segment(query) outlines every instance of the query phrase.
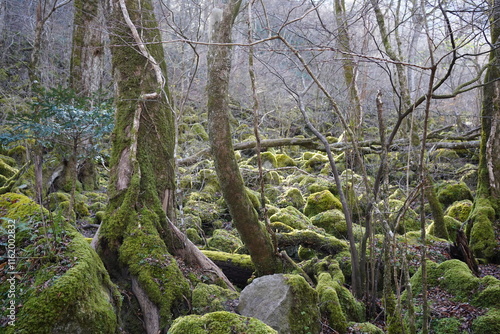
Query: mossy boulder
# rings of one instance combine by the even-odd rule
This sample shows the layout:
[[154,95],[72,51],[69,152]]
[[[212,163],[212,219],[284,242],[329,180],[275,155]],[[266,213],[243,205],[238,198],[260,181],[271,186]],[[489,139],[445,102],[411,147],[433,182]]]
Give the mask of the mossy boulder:
[[318,304],[318,294],[306,281],[302,276],[296,275],[290,275],[276,274],[257,278],[241,292],[240,301],[238,308],[241,314],[247,316],[254,317],[261,320],[281,333],[319,333],[321,328],[320,323],[320,314]]
[[193,124],[191,128],[191,131],[199,140],[204,141],[208,141],[209,137],[205,129],[202,124],[198,123],[194,124]]
[[469,188],[464,182],[456,181],[447,181],[442,183],[437,186],[437,197],[440,203],[442,203],[444,207],[448,207],[455,202],[465,200],[473,200],[472,192]]
[[207,245],[212,249],[229,253],[233,253],[235,251],[239,248],[243,246],[242,241],[234,234],[224,229],[217,229],[213,231],[213,236],[207,240]]
[[199,217],[203,224],[209,224],[217,220],[224,213],[225,209],[220,206],[215,202],[209,202],[202,200],[190,200],[184,204],[184,213]]
[[[42,264],[47,253],[30,255],[40,258],[41,267],[34,273],[35,277],[28,281],[23,281],[24,277],[16,281],[19,290],[23,286],[22,291],[18,290],[17,303],[22,305],[17,311],[15,326],[10,326],[5,329],[5,333],[95,333],[114,333],[119,329],[117,315],[121,306],[121,297],[118,290],[112,282],[101,260],[82,235],[69,225],[65,224],[64,252],[59,253],[56,260],[45,265]],[[3,284],[0,293],[4,294],[3,288],[8,285]],[[35,250],[44,248],[32,248]]]
[[[388,206],[387,211],[390,212],[389,217],[389,221],[397,225],[396,233],[403,234],[410,231],[418,231],[420,228],[420,223],[418,214],[411,208],[407,208],[403,216],[400,216],[400,211],[405,209],[404,208],[405,203],[402,201],[394,199],[390,199],[388,202]],[[399,218],[399,224],[396,223]]]
[[486,315],[478,317],[473,321],[472,326],[472,334],[495,333],[500,333],[500,309],[491,309]]
[[467,200],[457,201],[455,202],[446,209],[445,214],[461,222],[465,222],[468,218],[472,209],[473,204],[471,200],[465,199]]
[[307,199],[306,204],[304,210],[304,214],[309,217],[314,216],[322,212],[335,209],[342,210],[342,205],[339,199],[337,199],[328,189],[323,191],[311,194]]
[[13,193],[7,193],[0,195],[0,217],[7,217],[11,219],[27,221],[31,218],[35,220],[41,220],[42,214],[48,216],[49,212],[44,208],[39,205],[26,196],[21,194]]
[[280,154],[276,154],[276,159],[277,167],[289,167],[296,166],[296,162],[290,157],[286,154],[282,153]]
[[337,282],[334,281],[329,273],[321,273],[318,277],[316,290],[319,296],[320,308],[322,315],[326,316],[328,320],[329,326],[341,334],[346,332],[348,325],[346,317],[342,309],[336,289]]
[[309,155],[304,154],[303,156],[304,162],[302,167],[307,171],[310,172],[320,172],[325,166],[328,162],[329,161],[327,156],[320,153],[316,153],[309,157]]
[[462,324],[460,320],[456,318],[442,318],[438,319],[433,319],[431,322],[430,328],[432,329],[434,333],[445,334],[462,334],[461,326]]
[[280,211],[270,217],[270,222],[280,222],[291,227],[295,229],[305,229],[310,223],[309,219],[303,214],[299,210],[292,206],[288,206],[288,207],[280,209]]
[[352,333],[373,334],[384,334],[385,332],[381,329],[373,324],[369,323],[370,322],[357,323],[351,322],[353,323],[349,323],[349,328],[352,332]]
[[197,245],[201,245],[203,243],[203,239],[200,235],[197,229],[193,228],[187,228],[185,232],[186,235],[190,241]]
[[237,314],[224,311],[220,311],[218,312],[208,313],[204,315],[191,315],[177,318],[173,323],[171,328],[169,329],[168,334],[220,334],[241,333],[264,334],[277,334],[278,332],[257,319],[243,316]]
[[304,198],[300,189],[293,187],[291,187],[286,190],[284,194],[283,194],[278,198],[278,202],[277,205],[281,207],[293,206],[299,210],[301,210],[304,206],[305,202]]
[[239,297],[239,293],[216,285],[211,284],[199,283],[192,292],[192,304],[193,312],[200,315],[218,311],[227,311],[229,312],[234,311],[236,303]]
[[493,259],[498,256],[497,240],[496,240],[493,222],[495,221],[495,210],[489,200],[485,198],[477,198],[474,205],[473,211],[470,216],[470,221],[472,222],[468,227],[470,246],[476,257],[487,259]]
[[328,233],[338,238],[347,238],[347,226],[344,214],[341,210],[335,209],[319,213],[311,218],[311,223],[316,226],[324,229]]
[[[444,221],[448,234],[448,240],[452,241],[452,242],[456,240],[456,236],[459,229],[460,230],[462,223],[456,219],[447,215],[444,216]],[[427,229],[427,233],[433,236],[435,236],[435,231],[434,222],[429,225]]]
[[[480,286],[481,279],[474,276],[466,264],[459,260],[453,259],[437,264],[431,261],[427,261],[427,268],[428,282],[429,286],[438,286],[455,296],[458,300],[470,302]],[[416,294],[420,293],[421,281],[421,267],[413,276],[411,279],[412,286],[414,287],[414,293]]]
[[492,276],[486,276],[481,279],[481,283],[480,285],[482,289],[476,296],[473,302],[478,305],[483,307],[494,308],[500,309],[500,280],[499,280]]
[[276,157],[272,152],[268,151],[266,152],[262,152],[261,155],[262,167],[268,169],[270,169],[278,167],[278,165]]

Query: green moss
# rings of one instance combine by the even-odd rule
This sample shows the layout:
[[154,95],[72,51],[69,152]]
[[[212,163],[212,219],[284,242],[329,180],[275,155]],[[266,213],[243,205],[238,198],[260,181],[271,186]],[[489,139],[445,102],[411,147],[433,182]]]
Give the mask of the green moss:
[[260,198],[262,198],[261,197],[260,193],[249,188],[246,188],[246,191],[247,195],[251,202],[253,206],[256,210],[260,210],[262,206]]
[[349,328],[354,331],[353,332],[353,333],[372,334],[384,334],[384,331],[376,326],[368,322],[364,322],[362,323],[349,323]]
[[196,123],[197,124],[193,124],[191,128],[192,133],[196,135],[200,140],[204,141],[208,141],[209,137],[205,129],[202,124]]
[[475,304],[483,307],[494,308],[500,309],[500,280],[499,280],[492,276],[487,276],[481,279],[481,287],[485,287],[481,291],[475,298]]
[[265,168],[269,169],[278,167],[278,165],[276,157],[272,152],[266,151],[268,152],[262,152],[261,155],[262,166]]
[[454,203],[446,209],[445,214],[446,215],[450,216],[457,220],[461,222],[465,222],[468,218],[472,209],[473,204],[471,200],[461,200],[463,201],[458,201]]
[[284,154],[276,154],[275,158],[276,158],[277,167],[287,167],[296,166],[296,164],[294,160],[286,154],[282,153]]
[[212,312],[221,311],[231,311],[235,302],[239,298],[239,294],[237,292],[214,285],[210,285],[202,283],[199,283],[192,292],[192,304],[193,312],[200,315]]
[[346,317],[342,310],[335,286],[339,284],[333,280],[330,274],[326,273],[321,273],[318,277],[316,290],[319,296],[320,308],[322,314],[326,316],[329,322],[329,326],[341,334],[345,333],[348,325]]
[[[420,223],[418,214],[412,209],[408,208],[405,213],[400,219],[399,224],[396,230],[399,234],[403,234],[409,231],[416,231],[420,230]],[[388,211],[390,212],[389,217],[390,222],[395,224],[398,217],[400,211],[404,206],[404,202],[396,199],[392,199],[388,201],[389,206]]]
[[163,241],[155,230],[154,222],[158,219],[153,212],[144,209],[141,213],[141,219],[136,226],[129,225],[128,230],[119,251],[119,260],[129,268],[131,274],[136,277],[140,286],[146,293],[151,301],[158,306],[161,320],[160,326],[163,328],[169,325],[173,318],[173,314],[177,313],[184,308],[184,303],[186,296],[189,296],[189,286],[186,279],[183,276],[174,257],[170,255]]
[[297,209],[291,206],[282,209],[277,213],[271,216],[270,219],[271,222],[280,222],[289,226],[295,229],[305,229],[310,223],[308,218]]
[[9,150],[7,153],[8,156],[13,158],[19,163],[24,163],[26,159],[26,147],[19,145]]
[[298,275],[284,275],[286,282],[291,288],[296,300],[300,301],[300,303],[294,303],[289,315],[291,328],[290,332],[291,334],[308,333],[319,333],[321,329],[319,308],[315,305],[318,305],[318,293],[313,289],[309,285],[303,277]]
[[[68,246],[67,257],[75,260],[74,266],[47,286],[41,284],[24,302],[18,313],[15,329],[17,333],[109,333],[114,333],[118,327],[117,314],[121,303],[118,291],[111,281],[99,257],[82,236],[69,226],[64,227],[71,232],[72,239]],[[42,284],[46,279],[35,279]],[[52,272],[51,279],[56,274]]]
[[189,240],[193,242],[195,244],[199,245],[203,243],[203,240],[199,234],[197,229],[190,227],[192,228],[187,228],[185,233]]
[[448,181],[440,184],[438,186],[437,196],[439,201],[446,207],[447,207],[457,201],[466,200],[473,200],[472,194],[468,186],[463,182],[452,181]]
[[477,198],[474,205],[473,211],[471,214],[470,219],[472,222],[472,227],[470,230],[470,234],[469,238],[470,242],[470,246],[475,256],[480,258],[491,259],[495,257],[497,244],[493,224],[495,217],[495,211],[489,200],[485,198]]
[[88,207],[85,203],[86,202],[79,201],[75,203],[75,207],[74,208],[77,218],[80,218],[85,217],[90,215],[90,213]]
[[209,313],[202,316],[198,315],[193,315],[177,318],[172,325],[167,334],[220,334],[241,333],[264,334],[278,334],[275,330],[256,319],[243,316],[223,311]]
[[274,221],[269,224],[271,229],[276,232],[284,233],[288,233],[294,231],[294,228],[290,227],[290,226],[278,221]]
[[337,209],[333,209],[319,213],[311,218],[311,223],[316,226],[324,229],[328,233],[338,238],[347,238],[347,226],[345,218],[343,212]]
[[317,257],[317,253],[313,250],[304,246],[300,245],[298,249],[297,254],[300,260],[305,261],[305,260],[309,260],[313,258]]
[[283,182],[283,178],[281,176],[277,171],[272,170],[270,171],[269,171],[264,174],[264,180],[267,184],[274,185],[279,185]]
[[99,211],[95,213],[94,222],[96,224],[101,224],[105,216],[105,211]]
[[202,250],[203,254],[204,254],[214,262],[224,262],[233,263],[235,266],[247,269],[254,270],[254,266],[249,255],[241,254],[232,254],[218,251],[214,251]]
[[478,317],[473,321],[472,326],[472,331],[474,334],[493,333],[500,333],[500,309],[491,309],[486,315]]
[[443,334],[460,334],[462,333],[461,326],[461,322],[459,319],[455,318],[443,318],[441,319],[436,319],[432,320],[430,328],[436,333]]
[[37,204],[25,195],[14,193],[6,193],[1,195],[0,196],[0,217],[6,217],[12,219],[26,221],[31,218],[36,219],[41,219],[41,213],[46,216],[50,213],[44,208]]
[[[448,240],[452,241],[452,242],[456,240],[456,235],[458,231],[461,227],[462,223],[456,219],[446,215],[445,217],[444,215],[444,220],[448,234],[449,237]],[[433,223],[431,224],[430,224],[427,230],[428,234],[435,236],[434,231],[434,223]]]
[[298,188],[292,187],[286,190],[284,194],[283,194],[278,198],[278,202],[277,205],[281,207],[293,206],[294,207],[300,210],[302,209],[305,203],[303,196],[301,192]]
[[303,159],[306,160],[303,166],[304,169],[309,172],[318,172],[322,170],[325,166],[326,163],[328,163],[328,157],[320,153],[317,153],[313,155],[308,159],[306,159],[306,154],[304,154]]
[[325,211],[335,209],[342,210],[342,206],[339,200],[328,190],[325,190],[320,192],[311,194],[307,199],[306,204],[304,210],[304,214],[309,217],[311,217]]
[[233,253],[235,251],[239,248],[243,246],[242,241],[236,236],[228,231],[224,229],[218,229],[213,231],[213,236],[207,240],[207,245],[212,249],[229,253]]
[[198,201],[189,200],[184,207],[184,213],[189,214],[199,217],[203,223],[208,224],[213,222],[217,220],[223,213],[224,209],[214,202]]
[[16,174],[17,170],[4,161],[4,159],[0,158],[0,175],[2,175],[6,177],[6,178],[10,178],[12,176]]

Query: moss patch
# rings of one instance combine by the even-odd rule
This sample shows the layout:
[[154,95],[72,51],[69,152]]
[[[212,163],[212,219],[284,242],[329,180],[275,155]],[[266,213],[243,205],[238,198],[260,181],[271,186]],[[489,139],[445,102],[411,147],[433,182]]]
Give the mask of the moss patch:
[[[71,232],[71,239],[66,254],[68,259],[74,259],[73,266],[65,272],[62,276],[58,277],[56,273],[40,269],[34,283],[39,285],[28,294],[26,300],[20,302],[24,305],[18,310],[15,333],[113,333],[118,329],[117,313],[121,303],[118,291],[111,281],[99,257],[82,236],[67,224],[64,229]],[[54,265],[51,265],[52,270],[56,269]]]
[[282,209],[277,213],[271,216],[270,219],[271,222],[280,222],[291,227],[295,229],[305,229],[310,223],[309,219],[297,209],[291,206]]
[[306,204],[304,210],[304,214],[309,217],[311,217],[325,211],[335,209],[342,210],[342,206],[339,200],[328,190],[323,191],[311,194],[307,199]]
[[212,312],[221,311],[230,311],[234,308],[235,302],[240,296],[237,292],[214,285],[199,283],[192,292],[192,304],[193,312],[200,315]]
[[316,215],[311,218],[311,223],[316,226],[325,229],[326,232],[338,238],[347,238],[347,226],[345,218],[343,212],[337,209],[322,212]]
[[437,197],[439,201],[446,207],[447,207],[457,201],[466,200],[473,200],[473,197],[471,191],[467,185],[463,182],[452,181],[448,181],[438,185]]
[[335,286],[339,284],[333,280],[330,274],[326,273],[321,273],[317,278],[318,283],[316,289],[319,295],[320,309],[323,315],[327,317],[329,321],[329,325],[339,333],[345,333],[348,325],[346,317],[342,310]]
[[[319,308],[315,305],[318,305],[318,295],[316,291],[312,289],[302,276],[296,275],[284,275],[287,284],[291,287],[296,299],[300,301],[300,303],[294,303],[289,316],[291,328],[290,333],[294,334],[305,333],[319,333],[321,328],[320,321],[320,315]],[[307,308],[302,306],[307,305]]]
[[242,242],[238,237],[226,230],[222,229],[218,229],[213,231],[213,236],[206,241],[209,247],[215,250],[221,251],[229,253],[233,253],[235,251],[239,248],[243,246]]
[[278,334],[275,330],[256,319],[242,316],[237,314],[223,311],[209,313],[202,316],[198,315],[193,315],[177,318],[172,325],[168,332],[170,334],[217,334],[240,333],[265,334]]

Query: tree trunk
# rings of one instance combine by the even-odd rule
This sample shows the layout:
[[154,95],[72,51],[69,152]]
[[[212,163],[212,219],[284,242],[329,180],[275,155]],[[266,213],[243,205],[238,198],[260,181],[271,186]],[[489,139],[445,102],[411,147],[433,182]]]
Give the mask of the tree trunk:
[[190,286],[180,270],[176,260],[171,254],[181,254],[189,266],[195,262],[204,270],[216,273],[214,278],[225,278],[214,264],[199,252],[195,251],[187,238],[175,228],[174,185],[174,124],[172,107],[164,76],[165,71],[163,50],[160,44],[147,44],[148,41],[158,40],[159,35],[150,0],[114,0],[111,4],[109,18],[112,34],[112,61],[114,78],[116,85],[116,120],[113,135],[110,180],[108,190],[110,201],[96,243],[97,249],[110,273],[118,283],[122,282],[122,288],[130,291],[130,286],[142,309],[145,332],[152,334],[169,327],[175,317],[188,311],[186,302]]
[[[270,236],[265,225],[259,222],[258,216],[246,193],[245,186],[234,154],[229,121],[228,94],[228,88],[231,65],[231,47],[212,44],[209,48],[208,59],[208,81],[207,85],[208,101],[208,123],[211,148],[219,181],[224,198],[227,204],[234,223],[244,243],[248,249],[259,275],[273,274],[279,270],[279,262]],[[232,26],[242,0],[231,0],[221,8],[215,8],[212,13],[212,21],[211,40],[215,43],[230,43]]]
[[467,231],[471,248],[475,256],[488,259],[493,259],[498,255],[496,249],[495,224],[498,224],[497,213],[500,197],[499,193],[500,171],[499,150],[500,132],[497,119],[500,115],[500,85],[498,81],[500,77],[500,50],[496,47],[500,36],[500,0],[492,0],[491,5],[491,40],[490,63],[485,78],[486,83],[483,90],[483,101],[481,115],[481,132],[480,155],[478,174],[478,182],[476,196],[470,218],[470,223]]
[[[103,89],[105,62],[104,41],[105,37],[104,20],[104,13],[103,2],[98,0],[84,1],[86,0],[75,0],[74,3],[75,10],[73,28],[73,40],[70,69],[70,86],[80,96],[90,97],[97,92]],[[88,157],[81,164],[81,168],[78,175],[81,181],[84,190],[93,190],[97,188],[97,175],[95,164],[92,157]],[[86,147],[93,147],[92,138],[81,144]]]

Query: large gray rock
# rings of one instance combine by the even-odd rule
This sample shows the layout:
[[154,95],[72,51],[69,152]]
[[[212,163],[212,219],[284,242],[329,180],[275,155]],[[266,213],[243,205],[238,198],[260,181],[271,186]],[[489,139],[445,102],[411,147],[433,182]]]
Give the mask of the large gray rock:
[[256,279],[241,292],[238,309],[241,314],[248,317],[253,317],[258,319],[275,329],[281,334],[295,334],[310,333],[314,334],[319,333],[321,328],[320,319],[320,314],[318,304],[318,296],[315,290],[311,288],[304,278],[298,275],[290,275],[276,274],[274,275],[264,276]]

